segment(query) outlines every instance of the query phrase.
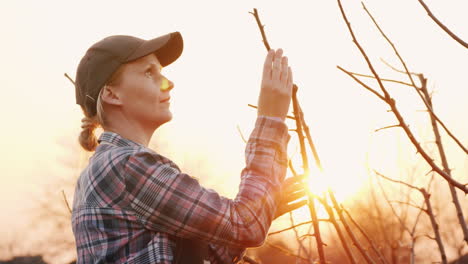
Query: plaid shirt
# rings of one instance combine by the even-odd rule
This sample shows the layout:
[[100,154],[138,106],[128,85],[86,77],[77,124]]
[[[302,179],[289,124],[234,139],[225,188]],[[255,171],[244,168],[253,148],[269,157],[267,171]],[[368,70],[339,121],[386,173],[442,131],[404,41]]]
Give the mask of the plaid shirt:
[[77,182],[73,204],[72,225],[77,247],[78,263],[173,263],[177,238],[185,238],[208,243],[209,263],[233,263],[241,259],[247,247],[259,246],[263,244],[275,213],[282,182],[286,174],[287,162],[286,146],[290,138],[286,124],[274,118],[258,117],[245,149],[246,165],[241,174],[241,181],[238,193],[234,200],[223,197],[213,190],[202,187],[196,179],[181,172],[173,162],[141,144],[126,139],[115,133],[109,132],[102,133],[99,139],[99,145]]

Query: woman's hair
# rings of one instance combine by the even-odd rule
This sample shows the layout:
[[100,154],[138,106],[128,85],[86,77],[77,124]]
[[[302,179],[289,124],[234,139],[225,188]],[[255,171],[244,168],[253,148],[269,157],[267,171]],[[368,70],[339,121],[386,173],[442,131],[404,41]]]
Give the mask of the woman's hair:
[[81,121],[82,122],[81,126],[82,130],[79,136],[79,143],[85,150],[90,151],[94,151],[98,145],[97,139],[95,135],[95,129],[99,126],[103,128],[106,124],[106,120],[105,115],[103,104],[101,97],[102,92],[107,85],[117,85],[121,81],[121,77],[126,64],[122,64],[113,74],[109,80],[100,91],[97,98],[96,108],[97,112],[95,116],[91,116],[85,111],[83,111],[85,116]]

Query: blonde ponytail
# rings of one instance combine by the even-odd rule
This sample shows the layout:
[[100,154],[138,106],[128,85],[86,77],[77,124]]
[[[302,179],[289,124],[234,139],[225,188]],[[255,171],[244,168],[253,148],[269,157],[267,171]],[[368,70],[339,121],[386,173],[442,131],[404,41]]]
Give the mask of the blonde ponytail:
[[90,151],[94,151],[98,145],[97,139],[94,132],[95,132],[96,128],[100,126],[103,127],[104,121],[105,123],[104,116],[104,112],[103,105],[101,99],[101,94],[103,89],[102,88],[98,96],[97,103],[96,108],[97,106],[97,114],[92,117],[88,117],[85,111],[85,117],[80,121],[82,122],[81,126],[82,130],[79,136],[79,143],[85,150]]
[[96,118],[85,117],[81,120],[82,124],[81,126],[82,130],[79,136],[79,141],[80,145],[86,150],[89,151],[94,151],[96,148],[98,144],[97,139],[94,133],[95,129],[99,126],[99,124],[96,119]]

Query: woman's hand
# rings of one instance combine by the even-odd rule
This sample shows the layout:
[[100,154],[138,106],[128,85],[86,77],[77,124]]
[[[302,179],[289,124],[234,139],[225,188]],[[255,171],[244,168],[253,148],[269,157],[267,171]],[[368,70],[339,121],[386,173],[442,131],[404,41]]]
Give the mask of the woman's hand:
[[288,65],[288,61],[287,57],[282,55],[284,54],[281,48],[276,51],[272,49],[268,53],[265,60],[260,94],[258,104],[258,115],[274,117],[279,117],[284,120],[288,111],[291,99],[293,83],[292,73],[291,69]]
[[286,213],[294,210],[301,207],[306,204],[307,204],[307,200],[301,200],[297,202],[293,203],[292,202],[301,198],[306,195],[305,187],[301,177],[292,177],[285,179],[282,185],[282,192],[280,196],[280,200],[274,219],[275,219]]

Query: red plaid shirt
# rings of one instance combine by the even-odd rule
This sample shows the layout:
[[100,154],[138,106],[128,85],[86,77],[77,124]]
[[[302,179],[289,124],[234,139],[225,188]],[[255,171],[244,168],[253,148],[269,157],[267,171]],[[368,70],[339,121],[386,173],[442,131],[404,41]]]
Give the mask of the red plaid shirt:
[[111,132],[103,132],[99,139],[100,144],[89,161],[89,165],[81,174],[77,182],[73,204],[72,225],[77,247],[78,263],[173,263],[177,238],[183,238],[206,242],[209,246],[209,262],[214,263],[233,263],[241,259],[246,247],[255,247],[263,244],[277,207],[277,197],[281,190],[281,183],[286,175],[287,161],[286,147],[289,138],[287,126],[275,118],[259,117],[251,134],[245,150],[246,165],[241,174],[241,181],[238,193],[234,200],[223,197],[213,190],[202,187],[196,179],[181,172],[173,162],[148,148]]

